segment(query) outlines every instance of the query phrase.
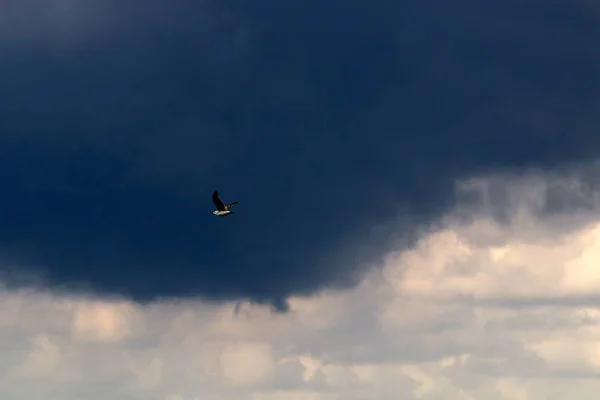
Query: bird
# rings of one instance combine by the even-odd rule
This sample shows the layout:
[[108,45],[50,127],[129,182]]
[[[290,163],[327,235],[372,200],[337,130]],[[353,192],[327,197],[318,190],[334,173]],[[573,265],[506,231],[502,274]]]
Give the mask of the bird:
[[232,214],[236,213],[230,210],[233,205],[238,204],[238,201],[233,202],[228,204],[225,204],[220,200],[218,191],[216,190],[215,189],[212,196],[212,200],[215,205],[217,209],[213,212],[214,215],[219,216],[227,216],[231,214]]

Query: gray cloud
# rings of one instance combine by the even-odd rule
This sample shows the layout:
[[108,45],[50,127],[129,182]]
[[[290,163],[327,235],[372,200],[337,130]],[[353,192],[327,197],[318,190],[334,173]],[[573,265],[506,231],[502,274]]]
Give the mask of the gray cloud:
[[[280,2],[196,1],[93,1],[63,2],[41,1],[4,1],[0,23],[0,71],[5,78],[0,84],[0,186],[7,188],[0,200],[0,260],[40,277],[47,288],[80,289],[106,296],[118,295],[144,302],[159,298],[197,297],[214,301],[247,300],[285,310],[287,297],[356,285],[387,247],[407,248],[456,203],[471,207],[453,192],[455,181],[485,174],[514,174],[531,169],[553,174],[596,158],[598,89],[597,15],[588,12],[588,2],[528,0],[517,8],[506,2],[438,1],[432,6],[419,3],[307,1],[282,7]],[[536,212],[558,225],[569,222],[575,231],[588,216],[580,213],[580,221],[555,217],[582,208],[594,208],[595,172],[573,188],[554,181]],[[216,188],[241,202],[244,212],[223,224],[212,219],[209,194]],[[507,222],[512,200],[500,178],[490,189],[486,206],[495,218]],[[520,224],[521,234],[540,234]]]
[[[353,290],[327,291],[304,297],[291,297],[289,313],[273,313],[267,305],[204,302],[200,300],[150,302],[145,306],[123,299],[92,299],[82,295],[2,289],[0,300],[0,389],[5,396],[28,400],[49,399],[111,398],[164,400],[223,399],[360,399],[405,397],[431,400],[475,398],[506,400],[541,400],[567,395],[590,400],[597,396],[600,361],[595,353],[600,332],[600,315],[594,303],[577,301],[598,291],[599,215],[582,225],[557,226],[549,215],[535,212],[552,178],[537,175],[534,180],[540,185],[522,185],[531,178],[504,178],[505,190],[521,192],[521,200],[510,203],[509,216],[503,224],[476,208],[469,220],[458,205],[459,219],[451,213],[412,247],[387,253],[383,266],[367,275]],[[471,240],[495,231],[497,239],[491,242]],[[523,225],[540,236],[521,233]]]

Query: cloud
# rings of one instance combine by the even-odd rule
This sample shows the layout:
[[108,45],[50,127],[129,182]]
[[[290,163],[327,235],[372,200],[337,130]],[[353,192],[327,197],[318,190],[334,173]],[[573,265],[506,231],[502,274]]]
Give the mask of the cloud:
[[[268,305],[230,302],[215,303],[198,300],[157,300],[144,305],[123,299],[99,299],[80,294],[3,288],[0,303],[0,389],[6,397],[24,399],[96,399],[109,398],[165,400],[222,399],[386,399],[399,398],[435,400],[493,399],[502,400],[548,400],[576,396],[581,400],[594,399],[600,386],[600,314],[596,300],[600,285],[596,267],[600,262],[600,204],[594,202],[599,191],[588,192],[587,207],[563,209],[562,213],[543,213],[557,183],[572,179],[568,187],[579,187],[585,183],[573,177],[534,173],[523,176],[484,176],[458,183],[459,190],[476,187],[479,195],[456,205],[436,225],[424,230],[418,241],[408,248],[389,249],[380,268],[372,269],[355,288],[290,297],[288,313],[274,313]],[[500,183],[510,201],[489,204],[492,188]],[[506,218],[494,219],[498,206]]]
[[131,325],[135,322],[136,318],[139,314],[136,309],[129,304],[106,304],[102,302],[96,302],[91,304],[78,304],[74,305],[76,309],[73,321],[73,333],[81,340],[107,342],[119,341],[128,336],[131,331]]
[[221,361],[222,373],[225,379],[230,381],[235,384],[248,385],[255,383],[259,383],[268,380],[274,369],[274,362],[271,355],[271,350],[269,344],[253,343],[238,344],[228,345],[221,354]]
[[[283,8],[280,2],[194,1],[43,1],[4,1],[0,13],[1,90],[0,111],[0,184],[5,190],[0,198],[0,265],[14,276],[5,283],[18,289],[22,275],[35,277],[49,290],[80,291],[144,302],[165,298],[196,298],[214,301],[246,301],[286,308],[285,299],[355,285],[389,246],[411,245],[421,230],[449,211],[457,201],[453,184],[468,177],[522,173],[531,167],[552,175],[598,157],[598,79],[597,18],[582,1],[527,0],[519,9],[499,0],[475,5],[469,0],[426,6],[419,2],[303,1]],[[578,188],[554,186],[541,213],[560,214],[567,209],[593,206],[585,192],[594,179],[591,175]],[[218,188],[225,199],[240,200],[239,214],[226,221],[213,218],[210,194]],[[512,202],[499,177],[489,190],[489,205],[501,220],[503,201]],[[562,197],[578,189],[582,195]]]

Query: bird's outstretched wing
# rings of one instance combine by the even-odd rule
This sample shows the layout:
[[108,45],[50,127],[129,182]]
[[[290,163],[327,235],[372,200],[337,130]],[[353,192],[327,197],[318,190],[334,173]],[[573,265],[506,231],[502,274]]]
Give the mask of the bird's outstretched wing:
[[218,211],[225,211],[225,207],[222,201],[220,200],[218,191],[216,189],[213,193],[212,198],[212,200],[216,207]]
[[235,201],[231,203],[225,205],[225,210],[229,211],[233,205],[235,205],[239,203],[238,201]]

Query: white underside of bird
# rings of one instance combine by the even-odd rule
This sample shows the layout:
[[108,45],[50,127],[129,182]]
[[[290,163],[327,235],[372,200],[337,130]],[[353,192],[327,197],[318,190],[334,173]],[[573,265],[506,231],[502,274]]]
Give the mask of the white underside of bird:
[[213,211],[213,215],[220,216],[225,216],[229,215],[234,214],[234,212],[230,210],[232,206],[238,203],[237,201],[227,204],[225,204],[220,200],[218,191],[216,189],[213,193],[212,199],[217,209]]
[[214,213],[212,214],[219,216],[225,216],[233,213],[232,211],[226,210],[224,211],[216,210],[212,212]]

